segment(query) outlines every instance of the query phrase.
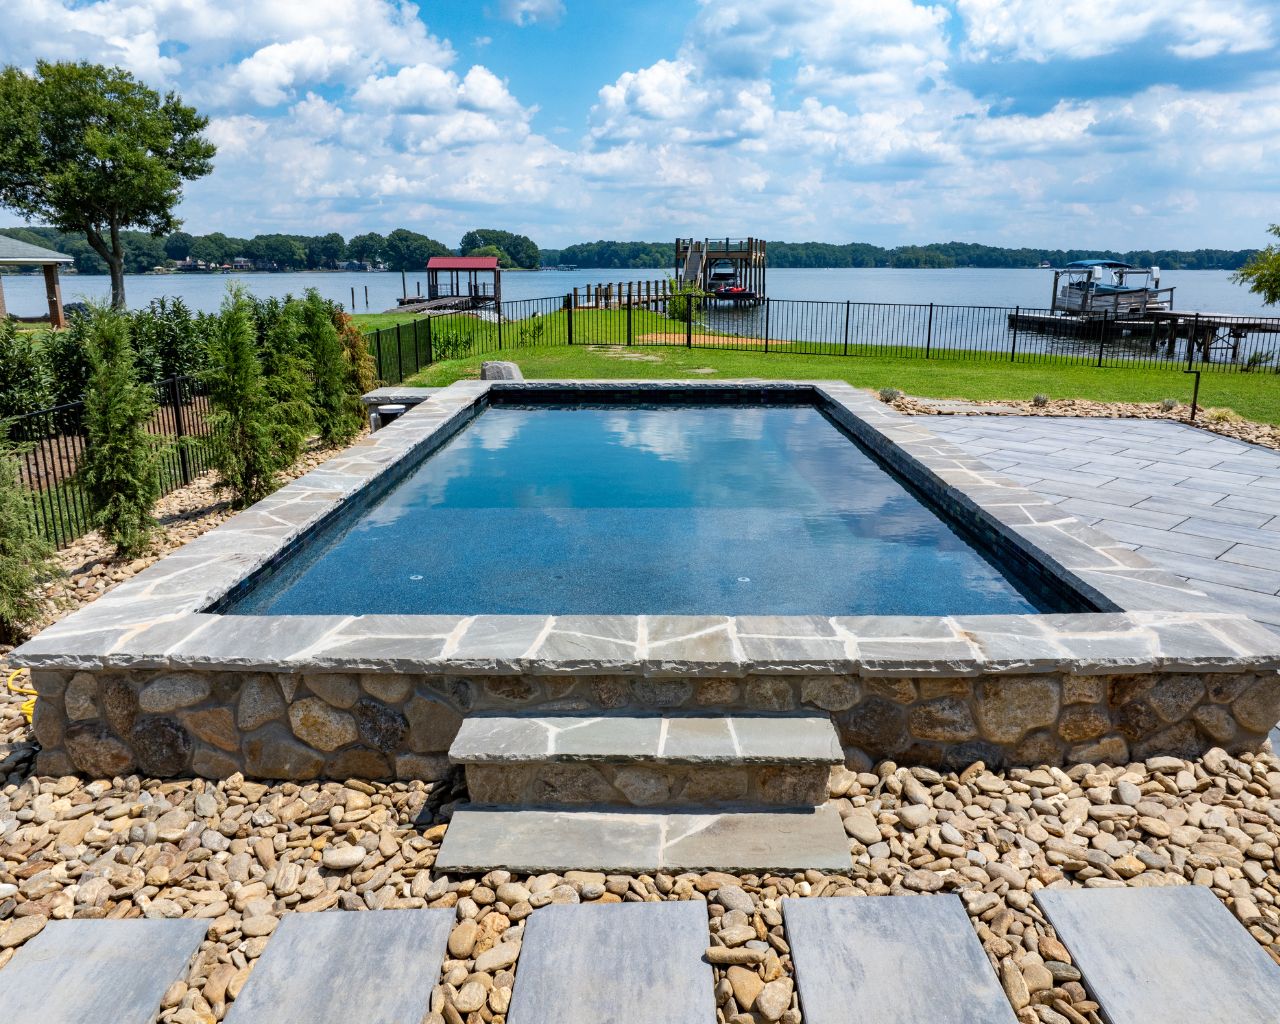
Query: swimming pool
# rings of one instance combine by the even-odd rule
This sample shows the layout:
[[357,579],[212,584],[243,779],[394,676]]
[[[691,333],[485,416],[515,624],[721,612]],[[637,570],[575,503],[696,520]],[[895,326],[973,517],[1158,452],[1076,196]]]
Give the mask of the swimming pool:
[[222,611],[240,615],[481,614],[752,614],[891,615],[1016,614],[1077,609],[1078,604],[1032,594],[985,550],[837,426],[814,402],[758,393],[725,393],[717,400],[650,394],[642,401],[571,402],[557,395],[494,394],[488,407],[380,495],[349,507],[235,595]]

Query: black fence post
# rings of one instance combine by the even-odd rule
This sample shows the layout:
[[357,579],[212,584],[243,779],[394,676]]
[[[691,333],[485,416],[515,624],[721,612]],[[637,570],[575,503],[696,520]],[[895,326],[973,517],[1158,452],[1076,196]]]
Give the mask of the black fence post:
[[1103,310],[1101,322],[1099,320],[1099,326],[1098,353],[1096,367],[1102,367],[1104,358],[1104,350],[1107,328],[1108,312]]
[[1012,324],[1012,338],[1010,360],[1011,362],[1015,361],[1019,327],[1020,321],[1020,305],[1016,307]]
[[381,328],[374,331],[375,359],[377,366],[377,377],[385,382],[386,376],[383,361],[381,338]]
[[576,292],[571,292],[566,295],[567,321],[567,344],[571,346],[574,344],[574,315],[575,298]]
[[931,301],[929,305],[927,322],[926,337],[926,344],[925,359],[930,358],[932,338],[932,332],[934,312],[934,305]]
[[427,355],[427,365],[434,363],[433,342],[433,323],[434,317],[428,315],[425,321],[426,327]]
[[183,484],[187,485],[191,483],[192,477],[188,451],[184,439],[185,435],[180,388],[177,375],[170,377],[168,382],[173,412],[180,468]]
[[1194,423],[1198,409],[1198,397],[1201,378],[1201,371],[1194,367],[1194,355],[1199,332],[1199,324],[1200,314],[1196,313],[1193,320],[1188,341],[1187,358],[1187,367],[1183,372],[1194,375],[1192,402],[1190,409],[1189,421]]
[[629,348],[633,343],[633,306],[630,291],[628,293],[626,311],[626,344]]
[[851,302],[846,299],[843,332],[843,355],[847,356],[849,347],[850,314],[851,308]]
[[422,363],[420,345],[420,330],[421,320],[416,320],[412,322],[414,354],[414,373],[418,372],[422,367]]
[[402,324],[397,324],[395,328],[396,336],[397,364],[399,377],[395,383],[402,383],[405,378],[403,359],[402,328]]
[[686,298],[685,308],[686,316],[685,331],[687,348],[692,348],[692,333],[693,315],[694,299],[691,293]]
[[502,317],[499,312],[497,315],[497,347],[500,352],[503,347],[503,342]]
[[766,296],[765,303],[764,336],[763,341],[763,350],[767,354],[769,349],[771,300]]

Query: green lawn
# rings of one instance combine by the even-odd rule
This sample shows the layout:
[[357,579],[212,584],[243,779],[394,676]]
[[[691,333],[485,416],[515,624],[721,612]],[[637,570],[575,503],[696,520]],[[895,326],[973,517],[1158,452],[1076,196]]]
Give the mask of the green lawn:
[[400,323],[408,323],[423,318],[419,315],[394,312],[388,313],[374,313],[352,314],[352,318],[358,328],[363,332],[367,332],[394,326]]
[[[550,345],[524,348],[508,343],[501,356],[516,360],[527,378],[689,378],[840,379],[865,388],[896,387],[909,394],[930,397],[980,399],[1029,399],[1039,392],[1054,398],[1079,398],[1103,401],[1154,402],[1168,397],[1190,402],[1193,378],[1177,370],[1100,368],[1082,364],[1058,366],[944,358],[929,359],[885,356],[817,356],[675,347],[639,346],[629,348]],[[1210,372],[1202,374],[1200,405],[1229,408],[1251,420],[1280,425],[1280,377],[1273,373]],[[406,383],[438,386],[479,375],[480,362],[500,356],[493,352],[435,363]],[[672,322],[662,320],[668,331]]]

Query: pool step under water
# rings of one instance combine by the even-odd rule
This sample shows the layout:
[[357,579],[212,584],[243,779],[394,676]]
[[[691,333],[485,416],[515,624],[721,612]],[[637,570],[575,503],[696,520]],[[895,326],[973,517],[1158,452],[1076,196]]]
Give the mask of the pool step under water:
[[458,810],[449,827],[436,865],[439,870],[486,870],[494,866],[531,871],[591,868],[598,870],[848,870],[850,862],[849,844],[838,815],[825,802],[829,769],[844,759],[833,721],[826,714],[521,714],[468,716],[451,746],[450,759],[465,766],[472,806]]

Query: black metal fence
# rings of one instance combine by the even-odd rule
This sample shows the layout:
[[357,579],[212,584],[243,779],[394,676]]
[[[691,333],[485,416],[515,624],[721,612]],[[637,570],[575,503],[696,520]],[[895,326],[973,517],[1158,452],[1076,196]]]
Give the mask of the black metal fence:
[[[37,527],[48,540],[61,548],[92,529],[92,512],[80,473],[87,444],[84,402],[75,402],[14,417],[8,424],[9,436],[19,447],[19,477],[30,493]],[[177,376],[155,383],[156,408],[146,427],[158,446],[162,493],[166,494],[210,469],[210,406],[204,384],[194,376]]]
[[1087,318],[1058,316],[1042,308],[788,300],[767,300],[753,304],[703,303],[691,320],[667,317],[668,297],[575,305],[572,295],[502,303],[501,315],[494,309],[438,314],[366,335],[383,382],[397,385],[434,362],[541,346],[585,344],[629,346],[664,346],[844,357],[878,357],[1265,373],[1280,373],[1280,318],[1189,313],[1154,314],[1142,319],[1104,314]]
[[[398,385],[434,363],[477,355],[504,356],[535,348],[578,345],[662,346],[845,357],[878,357],[1280,374],[1280,318],[1162,313],[1141,320],[1105,315],[1092,318],[1059,317],[1044,309],[829,301],[776,300],[734,305],[704,301],[691,318],[674,317],[683,300],[672,296],[617,297],[602,292],[588,305],[576,303],[573,295],[511,301],[481,309],[432,315],[365,334],[382,383]],[[62,546],[91,529],[91,512],[79,475],[86,443],[83,402],[18,415],[9,422],[10,437],[21,445],[21,478],[30,491],[39,529],[55,544]],[[195,376],[176,376],[155,384],[157,408],[147,428],[160,445],[162,481],[165,494],[209,470],[210,405],[203,384]]]

